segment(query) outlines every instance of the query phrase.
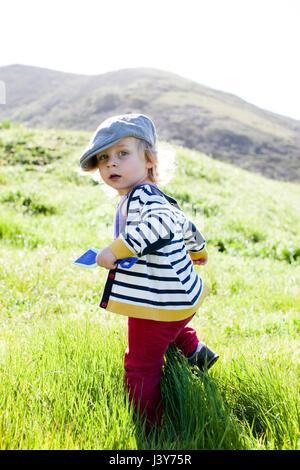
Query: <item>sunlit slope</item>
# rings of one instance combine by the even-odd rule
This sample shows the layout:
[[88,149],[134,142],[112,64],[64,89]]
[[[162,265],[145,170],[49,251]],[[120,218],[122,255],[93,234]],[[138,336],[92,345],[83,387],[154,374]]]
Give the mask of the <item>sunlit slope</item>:
[[[102,236],[111,237],[111,226],[117,197],[108,196],[91,178],[77,174],[78,158],[90,137],[89,133],[72,131],[36,130],[16,126],[0,130],[0,150],[1,218],[0,235],[3,241],[20,246],[34,247],[46,243],[62,249],[71,243],[78,248],[102,240]],[[236,256],[271,258],[286,262],[293,262],[300,257],[299,221],[300,185],[274,181],[215,160],[195,151],[171,145],[162,147],[161,157],[165,162],[171,150],[176,156],[176,168],[172,180],[161,188],[176,198],[181,206],[200,227],[207,239],[208,247],[215,247],[218,251]]]
[[170,72],[148,68],[131,68],[92,76],[66,73],[42,68],[22,65],[0,66],[0,80],[5,83],[7,94],[7,103],[0,107],[0,121],[9,121],[35,128],[93,131],[108,116],[133,112],[143,113],[148,115],[155,121],[159,139],[200,151],[217,159],[277,180],[299,182],[300,132],[300,121],[269,112],[251,104],[234,95],[210,88]]
[[300,187],[294,184],[275,182],[212,159],[198,152],[160,142],[161,156],[170,172],[173,165],[168,158],[173,151],[176,158],[175,177],[161,188],[173,196],[206,237],[209,259],[207,265],[194,267],[213,289],[191,322],[196,329],[200,340],[208,343],[221,356],[209,373],[194,378],[183,359],[167,354],[163,375],[162,390],[165,403],[164,423],[159,439],[147,441],[135,428],[126,406],[123,363],[127,339],[127,318],[98,307],[108,271],[100,268],[89,270],[74,266],[73,261],[88,248],[105,246],[113,237],[112,224],[118,197],[107,193],[91,177],[78,175],[78,158],[90,137],[89,133],[14,127],[0,130],[0,367],[0,394],[3,399],[0,409],[0,449],[7,449],[235,449],[297,449],[299,441],[298,405],[299,401],[298,372],[300,289],[300,262],[299,217]]

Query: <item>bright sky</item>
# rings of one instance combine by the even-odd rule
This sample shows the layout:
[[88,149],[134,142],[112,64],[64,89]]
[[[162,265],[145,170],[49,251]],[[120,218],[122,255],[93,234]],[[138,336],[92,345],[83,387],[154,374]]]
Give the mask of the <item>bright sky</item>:
[[83,0],[10,0],[1,3],[0,12],[0,65],[20,64],[31,65],[80,74],[100,74],[110,71],[133,67],[151,67],[173,72],[210,87],[232,93],[262,108],[300,120],[300,0]]

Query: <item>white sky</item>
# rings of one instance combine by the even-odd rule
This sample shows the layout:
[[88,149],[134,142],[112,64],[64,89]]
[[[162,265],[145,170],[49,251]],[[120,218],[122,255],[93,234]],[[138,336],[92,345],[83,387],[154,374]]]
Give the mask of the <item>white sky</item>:
[[210,87],[232,93],[262,108],[300,120],[300,0],[83,0],[7,0],[0,5],[0,66],[18,63],[83,74],[98,74],[130,67],[151,67],[173,72]]

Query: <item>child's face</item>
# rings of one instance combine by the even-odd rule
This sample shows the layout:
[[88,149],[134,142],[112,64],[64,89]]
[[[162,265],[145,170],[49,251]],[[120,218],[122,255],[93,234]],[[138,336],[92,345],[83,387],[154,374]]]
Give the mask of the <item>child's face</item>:
[[154,163],[147,161],[143,150],[138,146],[138,140],[133,137],[124,137],[115,144],[97,155],[100,175],[105,183],[117,190],[120,195],[124,195],[138,184],[149,182],[148,175],[148,169],[152,167]]

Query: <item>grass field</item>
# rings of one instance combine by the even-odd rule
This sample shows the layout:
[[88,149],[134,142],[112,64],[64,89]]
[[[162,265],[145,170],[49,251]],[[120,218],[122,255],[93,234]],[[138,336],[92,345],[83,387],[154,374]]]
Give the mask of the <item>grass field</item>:
[[118,197],[108,195],[91,178],[77,174],[78,157],[91,135],[81,132],[34,130],[17,126],[0,129],[0,449],[251,449],[299,449],[299,355],[300,265],[300,187],[295,184],[272,181],[214,160],[202,154],[179,147],[173,147],[177,163],[174,178],[161,188],[173,196],[206,237],[210,263],[196,269],[213,290],[192,322],[200,337],[219,353],[220,359],[208,374],[193,374],[182,356],[172,349],[167,352],[162,383],[164,408],[163,425],[145,440],[142,423],[134,423],[125,392],[123,362],[127,339],[127,319],[98,308],[106,273],[103,269],[86,270],[75,267],[71,262],[88,248],[105,246],[112,238],[112,222]]

